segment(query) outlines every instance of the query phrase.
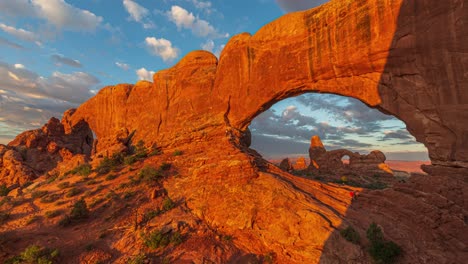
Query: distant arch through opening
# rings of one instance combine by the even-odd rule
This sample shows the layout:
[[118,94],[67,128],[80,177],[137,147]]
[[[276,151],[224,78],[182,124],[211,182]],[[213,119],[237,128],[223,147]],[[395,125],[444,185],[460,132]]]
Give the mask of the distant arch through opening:
[[[321,138],[327,151],[348,150],[352,153],[357,152],[363,155],[369,155],[372,150],[381,150],[386,156],[387,162],[397,170],[401,169],[416,172],[423,172],[419,169],[421,164],[430,164],[427,148],[416,140],[408,131],[405,124],[400,120],[393,116],[382,113],[379,109],[369,107],[358,99],[333,94],[313,93],[306,93],[301,95],[281,100],[265,110],[253,119],[249,127],[252,134],[252,143],[251,147],[261,154],[265,159],[278,163],[285,158],[289,158],[294,166],[298,158],[304,157],[309,165],[310,161],[308,152],[311,137],[317,135]],[[351,156],[347,154],[335,157],[337,163],[344,167],[349,167]]]

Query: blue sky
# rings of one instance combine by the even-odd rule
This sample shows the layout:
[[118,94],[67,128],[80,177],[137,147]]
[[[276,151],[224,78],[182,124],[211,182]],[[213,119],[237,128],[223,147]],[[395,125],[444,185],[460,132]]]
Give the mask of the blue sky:
[[[232,1],[210,0],[81,0],[0,0],[0,143],[6,143],[22,131],[39,127],[52,116],[60,117],[64,110],[77,106],[92,96],[102,87],[119,83],[134,83],[140,79],[151,79],[154,72],[172,66],[187,53],[196,49],[206,49],[218,55],[231,36],[243,32],[254,33],[265,24],[288,12],[310,8],[326,1],[322,0],[245,0]],[[280,102],[255,120],[252,125],[254,147],[266,156],[291,155],[307,152],[308,139],[314,133],[320,134],[330,148],[348,148],[365,152],[375,148],[400,154],[410,152],[411,159],[426,159],[425,148],[411,138],[400,121],[369,111],[368,115],[384,119],[375,120],[363,115],[339,118],[343,111],[350,113],[354,110],[363,108],[360,102],[351,99],[309,94]],[[299,120],[308,120],[310,125],[303,125]],[[329,102],[329,104],[315,104],[310,102]]]

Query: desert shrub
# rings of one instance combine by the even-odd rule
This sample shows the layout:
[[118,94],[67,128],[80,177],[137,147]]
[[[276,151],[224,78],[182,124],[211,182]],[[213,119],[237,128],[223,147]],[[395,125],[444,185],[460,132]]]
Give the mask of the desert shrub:
[[56,201],[60,198],[60,195],[58,194],[52,194],[50,195],[46,195],[42,197],[41,196],[40,202],[43,203],[52,203]]
[[37,221],[38,219],[39,221],[39,216],[33,215],[35,216],[31,216],[26,222],[26,225],[29,225]]
[[44,190],[42,190],[44,191],[36,190],[32,192],[31,196],[33,199],[40,198],[48,194],[48,191]]
[[0,197],[7,196],[10,191],[8,187],[7,188],[6,184],[2,184],[1,186],[0,184]]
[[151,152],[147,155],[151,157],[154,156],[160,155],[162,154],[162,150],[161,149],[157,147],[153,147],[151,151]]
[[117,170],[120,165],[124,162],[124,157],[126,156],[122,153],[114,153],[110,158],[108,157],[104,157],[104,158],[95,170],[98,174],[103,175],[109,173],[109,172]]
[[359,244],[360,240],[360,238],[359,234],[353,227],[349,226],[347,228],[340,231],[341,236],[347,240],[348,241],[355,244]]
[[124,193],[123,198],[124,199],[126,200],[131,198],[135,196],[136,194],[137,193],[130,191],[128,191]]
[[369,253],[376,263],[388,264],[395,263],[398,258],[402,253],[402,248],[395,243],[391,241],[386,241],[383,236],[382,229],[373,222],[369,227],[367,231],[367,237],[371,243],[369,249]]
[[166,197],[163,202],[163,209],[164,211],[168,211],[176,207],[176,204],[168,197]]
[[167,163],[165,162],[161,164],[160,169],[160,170],[165,171],[170,170],[172,166],[172,165],[171,163]]
[[342,176],[340,179],[342,183],[346,183],[348,180],[348,178],[346,176]]
[[89,206],[89,207],[93,208],[97,206],[99,204],[105,201],[105,198],[104,197],[100,197],[98,198],[94,198],[91,202]]
[[183,239],[181,233],[177,231],[175,231],[170,237],[170,243],[171,243],[176,246],[182,243],[183,241]]
[[67,198],[73,197],[81,193],[81,191],[78,187],[74,187],[68,191],[66,195]]
[[58,175],[52,175],[51,177],[47,179],[47,184],[49,184],[55,181],[56,179],[57,181]]
[[230,235],[223,235],[221,236],[222,240],[223,240],[228,242],[233,240],[233,237]]
[[158,170],[150,166],[145,166],[138,174],[138,180],[148,183],[154,182],[158,180],[161,176],[162,178],[162,173]]
[[49,219],[54,218],[60,215],[61,213],[61,211],[59,210],[55,210],[51,211],[46,211],[44,215],[45,217]]
[[173,154],[173,156],[181,156],[183,153],[183,151],[179,150],[175,150]]
[[124,164],[127,165],[131,165],[138,161],[138,158],[136,156],[132,155],[133,156],[128,156],[124,158]]
[[42,248],[36,245],[31,245],[18,255],[6,260],[5,264],[34,263],[35,264],[52,264],[54,260],[58,257],[59,253],[57,249],[54,250],[46,248]]
[[155,250],[153,249],[163,248],[169,245],[170,241],[170,235],[168,234],[163,234],[161,231],[157,230],[159,231],[154,231],[150,233],[143,236],[143,241],[145,246],[149,248]]
[[148,151],[144,144],[144,141],[140,140],[141,141],[138,141],[134,149],[135,149],[135,153],[134,156],[138,159],[143,159],[147,157],[148,155]]
[[90,164],[83,164],[76,167],[68,173],[66,174],[75,174],[81,176],[87,177],[88,176],[92,173],[92,168]]
[[75,203],[70,213],[70,217],[73,219],[83,219],[88,217],[89,215],[89,211],[86,203],[84,199],[81,199]]
[[106,176],[105,180],[109,181],[112,180],[116,179],[118,176],[117,174],[108,174],[110,175]]
[[31,181],[29,181],[20,186],[23,188],[23,189],[28,187],[29,186],[33,184],[33,182]]
[[73,206],[69,215],[65,215],[59,222],[59,226],[65,227],[73,223],[74,222],[87,218],[89,215],[89,211],[86,203],[84,199],[80,199],[80,200],[76,202]]
[[144,254],[142,253],[129,259],[127,261],[128,264],[145,264],[146,262],[147,256]]
[[94,185],[99,183],[97,180],[93,179],[91,180],[90,180],[85,184],[88,185]]
[[60,189],[64,189],[70,187],[70,183],[68,182],[62,182],[60,183],[56,186]]
[[156,210],[152,210],[145,213],[143,218],[143,222],[147,222],[154,218],[154,217],[159,216],[162,212],[161,210],[157,209]]
[[270,252],[266,254],[263,257],[263,263],[269,264],[273,264],[274,262],[275,257],[275,253],[274,252]]
[[0,224],[2,224],[6,222],[8,219],[9,221],[10,215],[10,213],[0,212]]

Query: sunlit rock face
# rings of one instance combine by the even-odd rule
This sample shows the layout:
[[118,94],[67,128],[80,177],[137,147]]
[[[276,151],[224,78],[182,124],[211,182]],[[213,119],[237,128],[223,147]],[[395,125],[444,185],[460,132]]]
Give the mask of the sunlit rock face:
[[[180,177],[167,182],[165,186],[174,200],[184,201],[193,214],[216,230],[233,235],[235,244],[248,252],[263,254],[273,251],[279,263],[317,263],[325,258],[330,263],[367,263],[366,251],[341,239],[337,232],[343,226],[353,222],[362,234],[371,220],[379,221],[387,235],[404,246],[405,263],[461,263],[467,246],[465,233],[455,231],[467,227],[463,215],[466,210],[466,181],[447,178],[418,178],[412,183],[393,189],[365,194],[360,197],[362,207],[350,208],[349,189],[294,177],[263,160],[256,152],[248,148],[249,138],[247,128],[255,117],[280,100],[307,92],[324,92],[357,98],[370,106],[391,114],[405,122],[409,131],[428,148],[430,158],[437,169],[450,167],[456,170],[468,169],[468,79],[464,71],[468,66],[468,15],[463,1],[453,0],[372,0],[366,1],[336,0],[311,10],[289,14],[265,26],[254,35],[242,34],[232,37],[219,58],[205,51],[192,51],[174,67],[156,73],[152,82],[141,81],[134,85],[124,84],[104,88],[67,117],[63,133],[86,125],[97,135],[98,143],[93,147],[100,153],[124,142],[143,140],[148,147],[157,144],[164,151],[182,150],[184,154],[177,161]],[[327,240],[335,245],[327,248]]]

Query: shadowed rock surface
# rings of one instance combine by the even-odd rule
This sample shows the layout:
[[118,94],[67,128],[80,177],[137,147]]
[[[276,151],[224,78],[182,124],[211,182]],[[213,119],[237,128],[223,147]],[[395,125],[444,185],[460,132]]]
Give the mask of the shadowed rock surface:
[[[99,139],[92,152],[108,155],[121,150],[122,145],[143,140],[147,147],[160,146],[165,153],[179,153],[170,159],[178,170],[178,177],[167,178],[163,184],[172,200],[184,203],[183,217],[193,217],[197,223],[192,225],[195,230],[207,229],[232,236],[232,246],[224,250],[214,241],[207,250],[193,242],[191,251],[201,264],[205,254],[210,261],[220,262],[273,252],[277,263],[370,263],[366,239],[359,245],[350,244],[338,235],[340,229],[353,224],[362,237],[369,223],[373,220],[383,227],[385,236],[403,247],[402,263],[461,263],[467,259],[467,243],[468,194],[466,173],[468,166],[468,79],[466,73],[468,58],[468,7],[463,1],[415,0],[334,0],[326,4],[307,11],[289,14],[265,26],[252,36],[246,33],[235,36],[228,42],[219,59],[204,50],[191,52],[172,68],[155,73],[153,82],[141,81],[133,85],[127,84],[105,87],[94,97],[66,115],[59,129],[58,138],[64,138],[62,148],[73,154],[87,154],[91,145],[87,137],[93,130]],[[385,190],[376,191],[324,183],[290,175],[264,160],[254,151],[248,148],[250,141],[248,127],[252,119],[278,101],[306,92],[333,93],[356,98],[404,121],[410,133],[427,147],[433,165],[425,168],[432,176],[418,176],[408,183]],[[40,151],[39,157],[49,157],[47,150],[36,146],[48,147],[50,132],[32,132],[45,143],[37,145],[21,135],[6,148],[0,148],[3,157],[2,174],[11,159],[16,164],[29,164],[13,153],[6,155],[11,147],[24,147],[32,151]],[[136,252],[129,246],[136,239],[133,232],[123,231],[106,242],[112,245],[112,258],[125,262],[123,257]],[[0,230],[34,235],[18,222],[24,212],[14,214],[13,222]],[[96,231],[107,222],[100,218],[91,225],[81,227]],[[190,245],[167,253],[186,261],[183,253]],[[353,205],[348,193],[354,189],[362,192]],[[34,173],[45,173],[49,168],[42,171],[30,165]],[[5,248],[16,253],[15,245],[7,244]],[[456,170],[460,176],[444,174],[450,170]],[[84,235],[74,243],[84,243],[88,238]],[[145,162],[149,164],[163,162],[155,158]],[[69,244],[70,257],[78,257]],[[74,142],[69,149],[67,142]]]

